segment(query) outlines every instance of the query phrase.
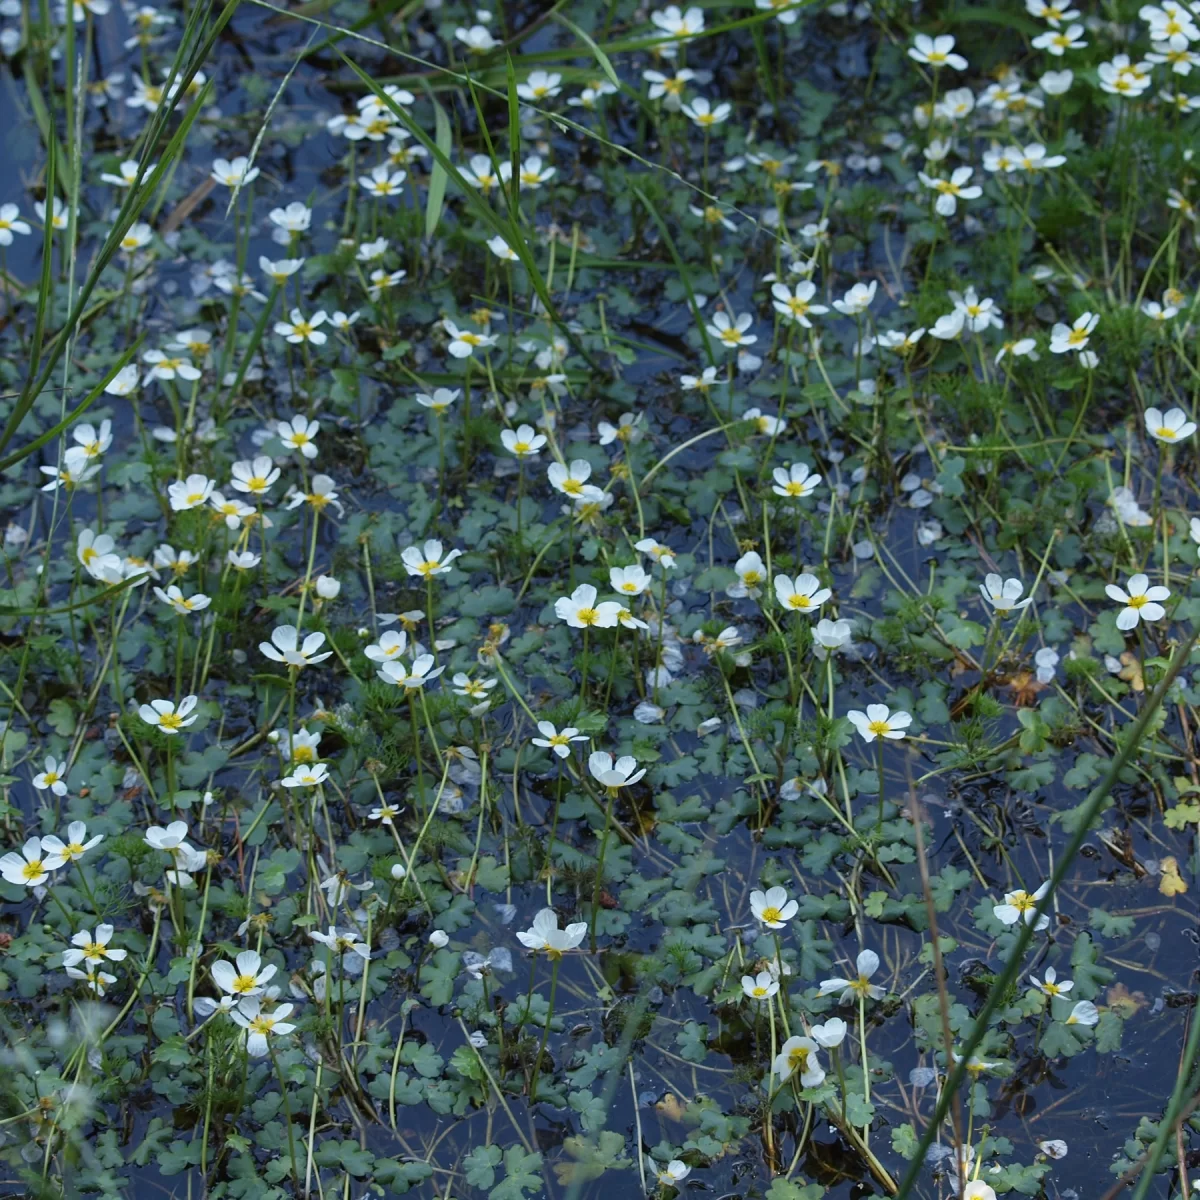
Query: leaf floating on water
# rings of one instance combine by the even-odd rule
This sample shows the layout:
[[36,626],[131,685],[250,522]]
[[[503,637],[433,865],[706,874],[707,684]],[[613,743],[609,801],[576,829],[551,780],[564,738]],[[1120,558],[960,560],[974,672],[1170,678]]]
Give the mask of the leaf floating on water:
[[1165,856],[1160,863],[1160,875],[1159,890],[1162,895],[1169,897],[1186,893],[1188,889],[1188,885],[1179,872],[1177,861],[1174,856]]

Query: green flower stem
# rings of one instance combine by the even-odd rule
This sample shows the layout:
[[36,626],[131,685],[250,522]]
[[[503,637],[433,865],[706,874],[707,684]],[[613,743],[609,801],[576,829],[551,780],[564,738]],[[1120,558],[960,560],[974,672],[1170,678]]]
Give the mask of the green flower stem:
[[552,962],[552,973],[550,994],[546,1019],[537,1055],[534,1064],[529,1096],[529,1103],[532,1107],[537,1101],[537,1087],[541,1063],[544,1053],[553,1017],[558,979],[561,962],[561,954],[551,954]]

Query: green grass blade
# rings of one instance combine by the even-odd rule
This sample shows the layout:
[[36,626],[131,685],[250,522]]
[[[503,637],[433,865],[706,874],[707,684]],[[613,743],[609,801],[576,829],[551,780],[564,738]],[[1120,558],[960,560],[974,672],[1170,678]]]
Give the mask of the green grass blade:
[[602,70],[612,84],[620,90],[621,86],[621,81],[617,75],[608,56],[589,34],[568,18],[560,13],[555,13],[554,20],[565,27],[590,49]]
[[[432,238],[438,227],[444,206],[446,188],[448,177],[445,169],[440,162],[435,162],[431,172],[428,187],[425,216],[425,238]],[[434,108],[435,118],[435,143],[445,158],[449,158],[452,145],[452,133],[449,118],[445,110],[430,91],[429,98]]]

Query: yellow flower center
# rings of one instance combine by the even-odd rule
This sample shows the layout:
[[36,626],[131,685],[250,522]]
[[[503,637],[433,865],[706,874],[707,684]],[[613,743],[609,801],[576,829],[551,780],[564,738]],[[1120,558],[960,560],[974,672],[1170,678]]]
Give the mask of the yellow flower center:
[[788,599],[788,605],[794,609],[805,609],[811,606],[811,600],[809,596],[804,594],[794,593]]
[[249,1028],[254,1032],[264,1035],[269,1034],[273,1029],[276,1020],[269,1017],[260,1015],[251,1020]]
[[1148,598],[1144,595],[1138,595],[1130,596],[1128,602],[1128,606],[1136,609],[1140,609],[1148,603]]
[[790,1051],[788,1057],[788,1062],[792,1071],[802,1073],[807,1070],[809,1051],[807,1047],[797,1047]]
[[1080,345],[1086,342],[1089,335],[1087,331],[1080,329],[1072,329],[1069,333],[1067,340],[1068,345],[1075,346]]
[[868,725],[868,730],[878,736],[884,735],[890,731],[890,726],[887,721],[871,721]]
[[61,856],[66,860],[70,860],[81,856],[85,851],[83,845],[76,842],[66,844],[61,852]]
[[594,608],[581,608],[577,614],[577,618],[583,625],[591,625],[595,623],[598,618],[598,610]]
[[763,909],[761,916],[764,922],[778,922],[782,920],[781,910],[774,906],[768,906]]
[[38,859],[26,863],[22,870],[23,877],[26,882],[30,882],[40,876],[44,873],[42,860]]
[[312,747],[305,745],[298,745],[293,748],[292,756],[295,763],[310,763],[315,761],[315,754]]
[[1031,910],[1036,907],[1036,901],[1032,895],[1023,891],[1015,894],[1012,903],[1014,908],[1023,913]]
[[871,985],[868,977],[860,974],[850,985],[853,990],[860,995],[865,996],[869,994]]
[[177,713],[171,713],[160,714],[159,721],[160,726],[166,729],[174,730],[182,727],[182,719]]
[[235,977],[231,986],[231,991],[235,994],[245,994],[250,992],[256,988],[256,981],[254,976],[246,974],[242,974]]
[[766,998],[768,995],[768,988],[756,985],[751,990],[751,995],[755,998]]
[[802,496],[804,493],[804,484],[791,481],[785,485],[785,492],[790,496]]
[[1169,428],[1161,425],[1156,432],[1156,436],[1165,440],[1172,440],[1175,438],[1176,434],[1175,430]]

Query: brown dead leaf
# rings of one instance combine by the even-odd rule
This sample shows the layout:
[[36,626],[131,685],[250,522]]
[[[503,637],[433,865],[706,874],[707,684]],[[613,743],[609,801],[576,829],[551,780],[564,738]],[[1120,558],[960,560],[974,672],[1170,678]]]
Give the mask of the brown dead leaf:
[[1033,673],[1026,671],[1020,671],[1010,678],[1003,686],[1012,693],[1014,703],[1018,707],[1034,707],[1038,702],[1038,694],[1048,686],[1038,681]]
[[673,1093],[669,1093],[656,1104],[655,1108],[660,1116],[677,1123],[682,1123],[685,1119],[688,1105]]
[[1108,1007],[1114,1011],[1124,1020],[1130,1019],[1142,1008],[1146,1006],[1147,1000],[1145,994],[1139,991],[1131,994],[1123,983],[1117,983],[1108,989],[1107,994]]
[[189,217],[193,210],[209,196],[216,186],[215,179],[208,177],[174,207],[164,220],[160,228],[160,233],[164,235],[175,230]]
[[1145,688],[1142,665],[1136,656],[1128,651],[1121,653],[1120,659],[1122,669],[1117,676],[1124,681],[1129,683],[1133,691],[1139,693],[1144,692]]

